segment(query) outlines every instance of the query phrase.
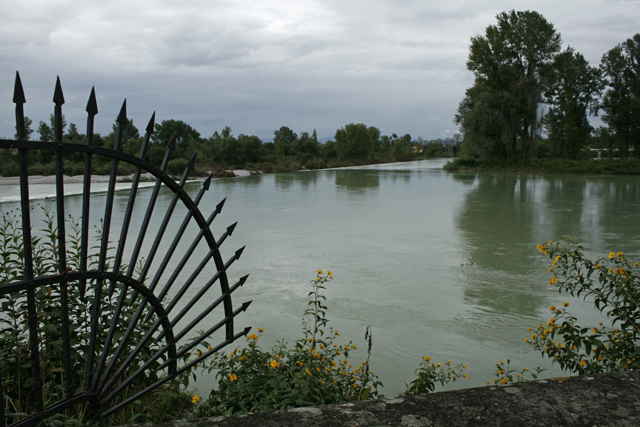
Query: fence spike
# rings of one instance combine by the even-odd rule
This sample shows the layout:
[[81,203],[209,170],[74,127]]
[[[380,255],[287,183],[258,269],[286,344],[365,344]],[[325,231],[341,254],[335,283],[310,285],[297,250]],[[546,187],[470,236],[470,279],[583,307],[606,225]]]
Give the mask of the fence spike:
[[64,96],[62,90],[59,76],[57,76],[56,84],[54,92],[53,102],[57,105],[62,106],[65,102]]
[[196,151],[187,163],[188,168],[191,170],[193,170],[195,166],[196,161],[198,152]]
[[216,211],[218,214],[221,213],[223,207],[225,203],[227,198],[226,197],[217,205],[216,206]]
[[247,246],[243,246],[243,247],[236,251],[236,254],[235,252],[236,259],[239,259],[241,255],[246,247]]
[[16,76],[13,101],[16,105],[15,109],[17,137],[18,140],[26,140],[26,129],[24,121],[24,104],[26,102],[22,85],[20,77],[18,72],[16,70]]
[[119,123],[123,126],[127,124],[128,120],[127,121],[126,104],[126,98],[123,103],[119,114],[116,120]]
[[95,87],[92,87],[92,88],[88,102],[87,101],[86,111],[89,115],[90,116],[94,116],[98,114],[98,110],[95,92]]
[[155,111],[154,111],[148,124],[146,128],[146,132],[150,134],[151,134],[154,132],[155,126],[155,115],[156,115]]
[[26,103],[26,100],[20,76],[18,71],[16,71],[15,85],[14,88],[13,102],[17,104],[22,104]]
[[209,190],[211,181],[212,181],[213,173],[210,173],[206,180],[203,183],[203,187],[205,191],[207,191]]
[[227,228],[227,232],[229,236],[231,236],[238,223],[238,221],[237,221],[231,225]]

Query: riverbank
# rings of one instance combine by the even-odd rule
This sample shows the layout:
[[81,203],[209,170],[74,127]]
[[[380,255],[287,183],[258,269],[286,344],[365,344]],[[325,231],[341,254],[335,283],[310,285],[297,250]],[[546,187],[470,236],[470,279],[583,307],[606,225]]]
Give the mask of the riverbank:
[[499,172],[554,173],[591,174],[614,175],[640,175],[640,159],[634,158],[623,159],[577,160],[555,159],[538,159],[527,165],[513,164],[508,165],[477,159],[456,158],[445,165],[444,170],[451,172],[475,172],[486,171]]
[[[36,185],[41,185],[56,184],[56,175],[32,175],[28,177],[29,184]],[[231,171],[225,171],[225,175],[215,174],[213,175],[217,177],[243,177],[248,176],[252,173],[247,170],[233,170]],[[70,176],[64,175],[64,184],[80,184],[84,182],[84,175],[76,175]],[[12,177],[4,177],[0,176],[0,185],[20,185],[20,178],[16,176]],[[91,175],[91,183],[102,183],[109,182],[110,176],[108,175]],[[133,182],[133,173],[130,175],[116,176],[116,182],[120,183]],[[155,176],[150,173],[141,174],[140,182],[151,182],[155,181]]]

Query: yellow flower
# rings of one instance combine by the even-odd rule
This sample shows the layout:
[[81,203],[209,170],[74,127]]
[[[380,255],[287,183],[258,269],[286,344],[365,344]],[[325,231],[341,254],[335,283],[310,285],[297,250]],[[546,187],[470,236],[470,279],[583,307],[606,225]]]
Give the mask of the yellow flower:
[[623,253],[622,252],[618,252],[617,255],[617,256],[620,260],[623,256]]
[[549,310],[553,312],[556,308],[555,304],[554,306],[553,304],[552,307],[551,305],[549,309],[551,309]]
[[569,303],[568,302],[564,302],[562,305],[564,306],[562,307],[566,307],[565,308],[569,306]]
[[311,373],[307,367],[305,370],[308,375],[311,375]]
[[467,374],[466,373],[462,375],[464,376],[462,377],[467,378]]
[[536,247],[539,251],[541,249],[541,245],[539,244],[537,244]]
[[529,342],[529,339],[527,338],[526,337],[525,342]]
[[596,334],[597,332],[597,328],[594,327],[593,329],[593,333]]
[[236,374],[231,374],[229,378],[230,381],[234,381],[238,379],[236,378],[238,378]]
[[586,366],[587,362],[584,360],[583,359],[580,363],[581,366]]
[[549,285],[551,285],[557,283],[557,279],[558,278],[554,277],[550,279]]
[[323,272],[320,268],[318,271],[317,269],[317,274],[319,275],[323,274]]
[[439,363],[438,362],[436,366],[438,367],[441,367],[441,364]]
[[333,279],[333,275],[331,271],[328,271],[327,273],[331,279],[332,281]]
[[504,384],[508,383],[508,378],[504,377],[506,378],[503,378],[500,382],[502,383],[500,384]]
[[466,364],[463,364],[463,369],[466,369]]
[[351,346],[353,347],[353,349],[357,351],[358,349],[356,345]]
[[499,362],[501,365],[504,364],[503,360],[499,360]]
[[193,404],[197,403],[200,399],[198,395],[194,395],[192,398],[192,402]]
[[258,331],[262,333],[263,331],[264,333],[264,329],[262,328],[258,328]]
[[426,360],[428,362],[432,359],[428,356],[427,356],[423,358],[425,359],[423,360]]
[[615,254],[614,252],[610,252],[609,256],[607,257],[611,258],[614,258]]
[[337,331],[339,330],[334,330],[334,332],[336,336],[340,336],[339,332]]
[[450,364],[451,364],[451,360],[447,360],[447,363]]
[[240,357],[239,356],[238,361],[241,361],[246,358],[246,355],[244,355]]
[[550,240],[548,244],[550,246],[552,244],[552,240]]
[[498,369],[498,374],[500,374],[500,375],[504,373],[504,370],[500,369],[499,371]]

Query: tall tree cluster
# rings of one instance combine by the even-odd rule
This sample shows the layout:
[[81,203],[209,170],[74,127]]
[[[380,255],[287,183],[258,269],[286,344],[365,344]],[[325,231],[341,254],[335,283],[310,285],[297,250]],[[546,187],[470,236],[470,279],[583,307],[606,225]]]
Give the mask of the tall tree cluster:
[[[603,120],[609,125],[609,136],[621,142],[616,145],[626,152],[638,142],[638,124],[640,73],[638,67],[640,34],[604,54],[600,68],[591,66],[581,54],[571,47],[562,50],[562,39],[552,24],[536,11],[513,11],[497,14],[497,24],[487,27],[485,34],[471,38],[467,68],[475,74],[474,85],[466,91],[454,120],[461,128],[467,150],[478,157],[505,163],[526,163],[538,156],[540,142],[544,142],[549,156],[577,159],[594,131],[589,122],[588,115],[597,115],[600,110],[604,110]],[[540,138],[544,130],[547,140]]]

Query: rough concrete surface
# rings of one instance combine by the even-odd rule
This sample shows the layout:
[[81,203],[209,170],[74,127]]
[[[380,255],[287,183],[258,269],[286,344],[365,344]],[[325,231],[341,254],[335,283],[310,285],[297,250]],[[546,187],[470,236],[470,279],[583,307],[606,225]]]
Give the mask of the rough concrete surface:
[[503,386],[492,386],[346,404],[322,406],[172,422],[162,425],[166,427],[281,426],[416,426],[450,427],[463,426],[587,426],[591,427],[622,426],[640,426],[640,371],[628,371],[592,376],[583,376],[533,381]]

